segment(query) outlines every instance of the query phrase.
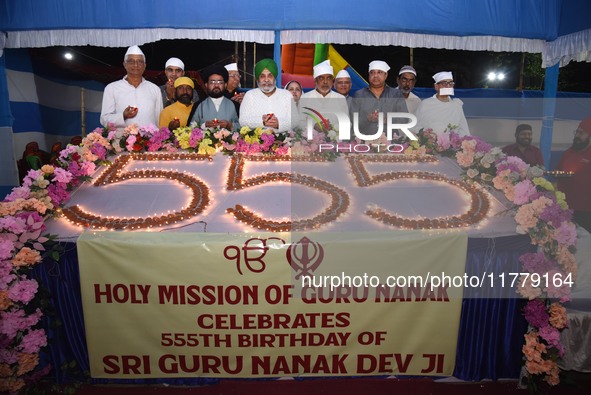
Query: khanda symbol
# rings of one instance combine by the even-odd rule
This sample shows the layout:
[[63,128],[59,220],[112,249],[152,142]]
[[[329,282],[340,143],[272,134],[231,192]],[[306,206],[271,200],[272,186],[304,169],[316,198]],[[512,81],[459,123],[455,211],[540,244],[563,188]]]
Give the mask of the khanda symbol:
[[291,244],[286,253],[287,260],[290,265],[296,272],[295,279],[298,280],[303,275],[309,276],[319,266],[323,259],[324,255],[323,247],[318,243],[312,241],[306,237],[303,237],[299,242]]

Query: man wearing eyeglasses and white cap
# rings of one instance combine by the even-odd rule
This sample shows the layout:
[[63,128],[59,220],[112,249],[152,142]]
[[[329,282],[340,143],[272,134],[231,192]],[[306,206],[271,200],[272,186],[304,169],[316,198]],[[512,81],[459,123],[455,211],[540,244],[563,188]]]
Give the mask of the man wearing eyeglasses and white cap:
[[144,79],[143,74],[146,68],[145,55],[137,45],[128,48],[125,55],[123,64],[127,72],[123,79],[108,84],[104,90],[100,120],[101,124],[105,126],[112,123],[117,129],[122,129],[129,125],[134,124],[141,126],[158,125],[159,115],[163,108],[160,92],[158,86]]
[[463,102],[459,99],[451,98],[454,94],[454,84],[452,72],[447,71],[443,71],[433,75],[434,82],[435,95],[422,101],[416,112],[417,124],[412,130],[418,131],[421,129],[431,129],[436,133],[443,133],[452,129],[456,131],[461,136],[470,135],[468,126],[463,109]]
[[[371,135],[377,133],[379,127],[380,113],[383,123],[382,128],[384,135],[387,129],[387,113],[391,112],[408,113],[406,104],[400,90],[391,87],[386,84],[386,81],[390,67],[386,62],[379,60],[374,60],[369,65],[369,86],[361,89],[356,92],[350,107],[351,121],[354,122],[354,115],[358,113],[358,122],[359,130],[362,134]],[[399,123],[405,123],[409,120],[402,119]]]
[[401,91],[406,103],[409,113],[415,114],[422,100],[411,91],[414,89],[417,73],[413,66],[408,65],[404,65],[399,71],[397,79],[398,89]]
[[[339,93],[332,90],[334,81],[333,70],[329,60],[326,60],[313,67],[313,73],[315,84],[315,89],[305,93],[301,97],[299,103],[300,112],[306,112],[306,108],[311,108],[319,112],[330,121],[332,125],[336,127],[338,123],[336,114],[343,114],[348,116],[349,110],[345,97]],[[306,122],[306,117],[304,116],[301,122]]]

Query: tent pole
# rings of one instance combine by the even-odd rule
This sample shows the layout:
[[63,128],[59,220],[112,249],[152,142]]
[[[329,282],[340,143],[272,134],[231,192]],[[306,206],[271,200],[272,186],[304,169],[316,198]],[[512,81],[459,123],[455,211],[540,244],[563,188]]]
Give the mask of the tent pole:
[[81,91],[81,136],[84,137],[86,136],[86,131],[85,102],[85,90],[82,86]]
[[275,31],[274,50],[274,60],[276,63],[278,67],[278,73],[276,79],[276,84],[281,87],[282,86],[281,55],[281,42],[280,31]]
[[243,50],[242,69],[242,76],[244,84],[245,87],[247,84],[247,61],[246,57],[247,51],[247,45],[245,41],[243,43]]
[[253,64],[252,71],[253,69],[252,78],[252,88],[256,88],[256,79],[254,73],[254,71],[255,65],[257,61],[256,47],[256,43],[257,42],[253,43]]
[[412,47],[410,48],[409,49],[409,65],[414,67],[414,51]]
[[545,72],[544,89],[543,115],[540,142],[540,147],[544,160],[545,167],[549,170],[552,142],[552,138],[554,118],[556,103],[557,90],[559,70],[559,65],[558,63],[553,66],[547,67]]

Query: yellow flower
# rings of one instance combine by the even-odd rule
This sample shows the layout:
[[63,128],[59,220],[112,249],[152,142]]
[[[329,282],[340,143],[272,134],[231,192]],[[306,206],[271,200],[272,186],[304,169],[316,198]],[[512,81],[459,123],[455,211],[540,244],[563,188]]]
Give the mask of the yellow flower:
[[558,205],[563,209],[568,209],[568,205],[565,199],[565,194],[561,191],[557,191],[559,190],[555,191],[555,195],[557,202]]
[[542,177],[537,177],[532,180],[535,185],[543,188],[546,190],[550,191],[554,191],[554,189],[553,185],[549,181]]
[[243,126],[240,130],[240,135],[244,135],[250,132],[252,130],[247,126]]
[[255,136],[258,137],[263,133],[263,129],[261,127],[257,127],[254,132]]
[[416,140],[412,140],[410,143],[408,148],[413,148],[418,149],[419,147],[420,146],[418,141]]
[[216,149],[210,145],[212,144],[212,139],[204,139],[199,143],[198,154],[209,155],[213,155],[216,153]]

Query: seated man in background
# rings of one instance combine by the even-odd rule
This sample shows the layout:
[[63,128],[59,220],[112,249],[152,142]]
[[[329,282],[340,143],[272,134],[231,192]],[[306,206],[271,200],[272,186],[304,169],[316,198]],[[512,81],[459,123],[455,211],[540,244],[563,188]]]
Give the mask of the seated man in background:
[[265,58],[255,64],[255,77],[257,81],[258,88],[252,89],[245,94],[241,105],[239,117],[239,122],[242,127],[246,126],[252,129],[261,126],[274,129],[278,131],[286,131],[292,129],[292,113],[294,117],[294,126],[297,122],[297,109],[292,94],[284,89],[277,88],[276,84],[276,80],[278,73],[278,67],[275,61],[269,58]]
[[207,91],[209,96],[199,104],[191,118],[190,123],[195,121],[199,127],[216,128],[214,127],[224,128],[231,131],[238,128],[238,116],[233,102],[224,96],[228,79],[228,71],[223,66],[213,66],[203,71],[202,75],[206,84]]
[[530,125],[526,124],[521,124],[516,127],[515,135],[516,143],[508,145],[502,148],[502,150],[506,155],[518,157],[531,166],[544,166],[544,162],[541,150],[536,147],[531,145],[532,139],[532,129]]
[[558,178],[557,186],[559,190],[565,193],[567,203],[570,209],[574,210],[573,220],[577,223],[591,233],[591,127],[591,117],[583,120],[579,125],[575,133],[572,146],[565,151],[556,168],[557,170],[574,172],[572,176]]
[[175,100],[171,105],[164,108],[160,114],[159,121],[159,128],[166,127],[171,131],[181,127],[187,126],[189,117],[193,107],[194,83],[189,77],[179,77],[174,81],[175,94],[174,92]]

